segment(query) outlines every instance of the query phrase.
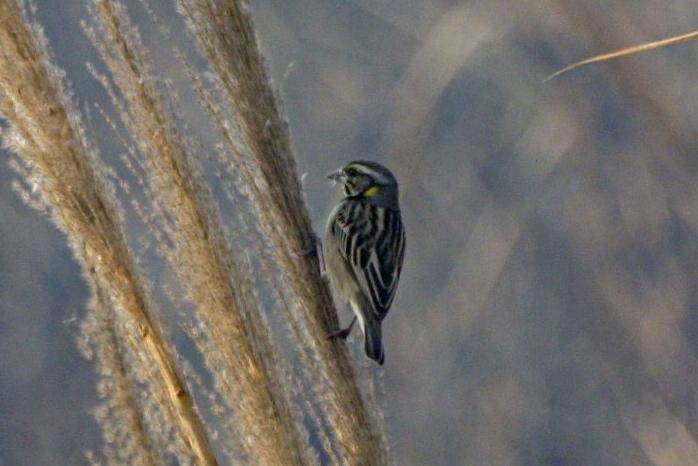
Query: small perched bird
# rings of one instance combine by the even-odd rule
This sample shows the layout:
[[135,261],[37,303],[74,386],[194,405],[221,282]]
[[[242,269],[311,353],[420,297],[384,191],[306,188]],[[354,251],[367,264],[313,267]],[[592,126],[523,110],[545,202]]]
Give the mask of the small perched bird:
[[367,356],[382,365],[384,361],[381,324],[389,309],[395,295],[403,262],[405,246],[405,234],[398,199],[398,184],[393,174],[385,167],[377,163],[368,161],[353,161],[332,173],[327,177],[342,184],[345,196],[329,217],[323,248],[326,272],[336,299],[349,303],[355,315],[348,327],[333,333],[329,336],[345,339],[349,334],[357,318],[365,338],[365,351]]

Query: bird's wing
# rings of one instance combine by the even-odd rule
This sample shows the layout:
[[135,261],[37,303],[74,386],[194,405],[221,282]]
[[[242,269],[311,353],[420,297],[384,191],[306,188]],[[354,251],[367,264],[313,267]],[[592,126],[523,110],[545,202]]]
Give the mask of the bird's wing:
[[351,202],[338,211],[334,223],[334,234],[339,240],[341,254],[349,264],[362,291],[371,304],[374,315],[378,320],[382,320],[388,312],[395,295],[404,257],[405,234],[399,211],[356,202]]

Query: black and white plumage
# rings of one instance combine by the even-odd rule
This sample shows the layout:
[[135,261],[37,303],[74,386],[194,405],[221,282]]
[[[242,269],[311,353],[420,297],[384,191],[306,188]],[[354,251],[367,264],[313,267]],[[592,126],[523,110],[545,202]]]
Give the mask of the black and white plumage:
[[329,217],[323,248],[327,271],[336,299],[349,303],[356,316],[348,328],[335,332],[332,336],[346,338],[357,318],[365,337],[365,349],[367,356],[381,364],[385,361],[382,340],[381,323],[387,314],[395,296],[403,262],[405,246],[405,234],[398,201],[398,185],[396,179],[388,169],[374,162],[355,161],[332,173],[329,177],[343,184],[345,196]]

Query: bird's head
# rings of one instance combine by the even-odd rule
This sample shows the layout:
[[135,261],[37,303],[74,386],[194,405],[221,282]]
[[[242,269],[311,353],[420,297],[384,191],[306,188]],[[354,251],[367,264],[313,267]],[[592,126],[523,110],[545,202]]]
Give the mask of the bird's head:
[[396,207],[398,196],[398,184],[393,174],[385,167],[375,162],[367,161],[352,161],[341,168],[329,174],[329,178],[342,184],[345,194],[350,197],[362,198],[371,201],[391,204],[390,207]]

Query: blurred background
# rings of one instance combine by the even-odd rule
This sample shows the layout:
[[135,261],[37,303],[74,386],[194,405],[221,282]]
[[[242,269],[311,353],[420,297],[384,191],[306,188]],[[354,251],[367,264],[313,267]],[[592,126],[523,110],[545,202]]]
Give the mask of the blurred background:
[[[336,200],[324,174],[351,159],[375,159],[394,169],[400,181],[409,244],[399,292],[384,326],[386,353],[383,402],[392,452],[398,465],[698,465],[698,167],[697,42],[692,42],[579,69],[545,84],[541,81],[555,70],[590,55],[688,32],[698,27],[698,4],[692,0],[586,1],[331,0],[258,0],[251,2],[260,38],[275,83],[284,99],[309,206],[318,232]],[[75,341],[88,292],[61,234],[41,215],[24,205],[10,187],[13,177],[3,151],[0,196],[0,465],[84,465],[84,450],[100,448],[100,433],[88,411],[98,403],[93,368],[78,352]],[[99,85],[86,73],[85,61],[99,61],[79,25],[86,14],[83,0],[37,0],[37,16],[82,106],[106,102]],[[176,87],[179,64],[138,0],[127,2],[163,74],[172,73]],[[104,157],[110,163],[122,150],[105,124],[95,117],[93,125]],[[153,2],[159,19],[187,41],[170,2]],[[180,113],[186,121],[189,105],[184,89]]]

